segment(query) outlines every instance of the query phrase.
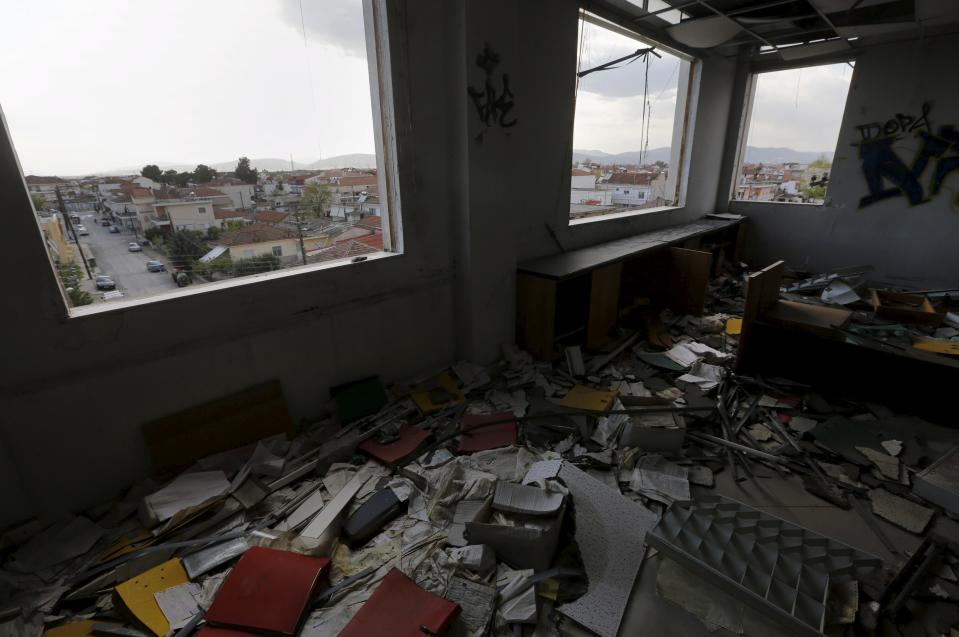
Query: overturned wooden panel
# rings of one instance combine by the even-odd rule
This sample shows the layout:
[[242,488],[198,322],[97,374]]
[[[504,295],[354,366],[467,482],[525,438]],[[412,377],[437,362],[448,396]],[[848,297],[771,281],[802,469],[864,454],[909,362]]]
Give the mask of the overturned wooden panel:
[[142,430],[155,469],[162,470],[180,467],[214,453],[242,446],[270,436],[282,433],[292,437],[294,430],[294,423],[288,411],[280,382],[273,380],[204,404],[175,413],[143,425]]
[[712,253],[697,250],[674,247],[670,249],[670,284],[668,290],[668,304],[670,309],[677,313],[698,316],[702,315],[704,307],[712,260]]

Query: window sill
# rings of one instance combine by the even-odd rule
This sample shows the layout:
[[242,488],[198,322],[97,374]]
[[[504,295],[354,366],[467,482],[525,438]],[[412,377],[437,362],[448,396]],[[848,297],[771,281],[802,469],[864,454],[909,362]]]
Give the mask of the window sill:
[[68,319],[81,318],[99,315],[121,310],[159,303],[174,303],[178,300],[208,293],[212,294],[245,286],[262,284],[291,277],[305,276],[322,271],[337,269],[347,266],[358,266],[365,263],[402,256],[401,253],[385,252],[379,252],[365,255],[365,260],[353,263],[352,257],[328,262],[303,266],[267,273],[252,275],[240,278],[198,285],[193,285],[163,294],[137,299],[95,304],[68,309]]
[[731,205],[737,204],[758,205],[758,204],[784,206],[797,206],[815,208],[823,208],[827,207],[827,203],[795,202],[772,201],[768,200],[741,200],[733,199],[729,201]]
[[630,219],[642,216],[654,214],[659,214],[674,211],[681,210],[684,206],[660,206],[662,207],[628,210],[609,214],[586,217],[569,221],[569,227],[573,227],[587,225],[602,222],[609,222],[622,219]]

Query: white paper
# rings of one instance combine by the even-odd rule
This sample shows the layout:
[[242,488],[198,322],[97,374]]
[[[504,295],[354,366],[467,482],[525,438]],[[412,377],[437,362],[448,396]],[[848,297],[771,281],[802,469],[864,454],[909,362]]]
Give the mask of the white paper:
[[650,498],[666,504],[670,504],[675,501],[688,501],[690,497],[688,477],[686,470],[682,467],[666,460],[657,454],[647,454],[638,459],[630,480],[630,488],[634,491]]
[[310,539],[320,539],[327,530],[347,507],[353,498],[361,489],[370,477],[368,472],[361,470],[352,478],[320,512],[307,526],[300,535]]
[[546,460],[535,462],[530,468],[523,480],[523,485],[538,484],[541,486],[548,479],[555,478],[558,474],[562,466],[562,459],[554,459],[552,460]]
[[178,630],[184,626],[200,611],[193,590],[194,584],[189,583],[154,592],[154,596],[158,605],[169,623],[171,630]]
[[164,522],[183,510],[199,505],[229,492],[231,485],[223,471],[188,473],[180,475],[164,488],[144,498],[144,502],[149,508],[158,522]]

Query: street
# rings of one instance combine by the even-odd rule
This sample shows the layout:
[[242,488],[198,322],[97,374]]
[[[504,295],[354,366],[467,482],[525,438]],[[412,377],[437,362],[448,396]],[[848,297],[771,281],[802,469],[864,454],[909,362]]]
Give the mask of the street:
[[[146,261],[152,260],[166,261],[150,248],[144,248],[142,252],[130,252],[127,245],[136,239],[131,231],[125,230],[118,234],[110,234],[109,228],[101,226],[93,215],[81,214],[81,222],[89,232],[89,236],[84,237],[96,260],[96,270],[94,274],[102,274],[112,277],[123,296],[112,300],[125,300],[145,298],[161,293],[178,289],[167,272],[147,272]],[[102,291],[96,291],[93,282],[89,282],[90,290],[97,302],[102,302]]]

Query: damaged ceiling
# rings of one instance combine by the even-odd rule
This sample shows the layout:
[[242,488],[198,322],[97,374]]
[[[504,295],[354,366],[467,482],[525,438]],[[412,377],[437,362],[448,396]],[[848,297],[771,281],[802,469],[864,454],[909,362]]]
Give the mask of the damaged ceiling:
[[672,43],[691,50],[711,49],[725,55],[732,55],[742,46],[753,46],[762,54],[778,54],[782,59],[790,60],[852,50],[869,41],[915,34],[928,29],[959,25],[959,3],[949,0],[604,0],[599,3],[585,3],[584,8],[630,23],[638,29],[664,37],[667,44]]

